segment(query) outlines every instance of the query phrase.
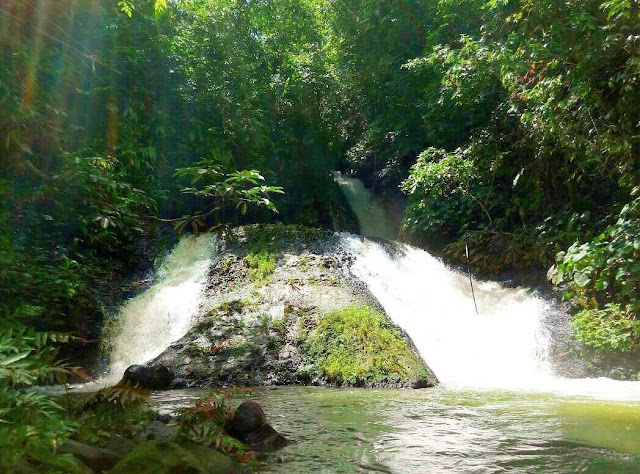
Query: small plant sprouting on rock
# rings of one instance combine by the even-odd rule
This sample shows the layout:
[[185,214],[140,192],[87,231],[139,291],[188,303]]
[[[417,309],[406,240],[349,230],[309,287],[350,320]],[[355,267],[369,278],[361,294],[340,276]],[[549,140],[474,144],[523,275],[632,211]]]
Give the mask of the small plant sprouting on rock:
[[217,310],[228,314],[231,313],[240,313],[244,309],[245,303],[241,300],[235,300],[225,302],[221,304],[217,307]]
[[269,332],[270,320],[268,315],[264,313],[261,317],[260,322],[260,327],[264,335],[267,336]]
[[270,251],[263,250],[258,252],[252,252],[245,256],[245,260],[249,265],[249,276],[257,285],[263,285],[269,282],[271,275],[276,268],[277,254]]
[[270,328],[271,330],[279,335],[284,338],[286,336],[287,330],[287,323],[285,319],[286,318],[277,318],[271,320]]

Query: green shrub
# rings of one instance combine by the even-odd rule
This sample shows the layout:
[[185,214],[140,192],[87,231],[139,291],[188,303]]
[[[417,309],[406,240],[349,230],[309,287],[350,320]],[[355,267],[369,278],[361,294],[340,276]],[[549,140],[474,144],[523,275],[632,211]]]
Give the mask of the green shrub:
[[640,291],[640,196],[640,187],[633,190],[635,199],[623,207],[616,222],[594,238],[582,244],[576,242],[565,252],[560,252],[557,257],[557,271],[554,276],[556,283],[568,283],[567,296],[583,295],[609,298],[617,302],[638,305],[637,296]]
[[383,314],[367,306],[351,306],[325,314],[307,340],[305,346],[307,352],[322,374],[334,382],[354,383],[359,380],[380,381],[394,374],[407,378],[418,377],[425,374],[424,366],[420,358],[412,352],[399,330],[389,324]]
[[467,225],[472,216],[479,211],[478,205],[470,190],[472,182],[477,174],[474,163],[466,154],[464,150],[458,149],[450,153],[441,149],[429,148],[420,154],[416,162],[412,167],[409,175],[402,185],[402,189],[409,197],[409,202],[403,227],[404,232],[410,234],[452,232]]
[[77,429],[77,425],[59,404],[51,398],[30,388],[33,384],[60,383],[75,369],[55,362],[56,354],[55,344],[68,342],[72,336],[50,332],[42,332],[26,326],[18,319],[39,316],[42,312],[42,308],[21,306],[12,314],[5,314],[0,317],[0,472],[11,472],[16,462],[26,460],[40,463],[44,473],[53,468],[58,472],[72,472],[75,464],[71,455],[62,455],[56,452],[56,447],[61,444]]
[[640,349],[640,321],[635,318],[629,307],[622,307],[618,304],[608,304],[602,309],[589,309],[579,312],[574,318],[572,322],[577,332],[576,336],[578,340],[603,351],[610,351],[614,350],[627,351]]

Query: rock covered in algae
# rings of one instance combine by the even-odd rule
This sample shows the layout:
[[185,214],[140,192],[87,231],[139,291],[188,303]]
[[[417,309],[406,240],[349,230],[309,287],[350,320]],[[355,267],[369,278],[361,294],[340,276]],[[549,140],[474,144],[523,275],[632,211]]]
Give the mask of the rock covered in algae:
[[210,270],[201,313],[188,333],[155,359],[175,373],[174,386],[275,385],[291,384],[423,388],[437,384],[437,378],[421,359],[409,337],[389,320],[380,304],[361,281],[351,274],[352,255],[341,246],[339,236],[329,232],[302,227],[278,225],[259,225],[234,229],[233,238],[223,242],[220,253]]
[[179,472],[197,474],[239,474],[243,472],[243,468],[234,460],[222,453],[197,443],[189,442],[179,444],[174,442],[154,441],[147,441],[142,443],[117,464],[109,473],[114,474],[171,474]]

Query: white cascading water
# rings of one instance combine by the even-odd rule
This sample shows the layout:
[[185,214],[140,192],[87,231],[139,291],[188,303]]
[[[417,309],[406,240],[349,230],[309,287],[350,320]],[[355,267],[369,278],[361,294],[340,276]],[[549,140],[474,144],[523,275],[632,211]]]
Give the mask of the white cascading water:
[[528,295],[521,290],[508,290],[495,283],[476,283],[476,298],[480,316],[476,315],[467,275],[452,271],[428,253],[408,245],[394,244],[392,252],[388,252],[383,244],[343,234],[342,243],[356,258],[352,270],[356,276],[365,282],[393,320],[411,336],[418,350],[444,384],[483,387],[513,385],[525,385],[548,371],[545,355],[549,337],[541,325],[540,316],[546,309],[543,301]]
[[[640,382],[625,382],[602,378],[568,379],[553,376],[548,358],[551,335],[543,324],[545,313],[555,310],[545,300],[522,289],[511,289],[494,282],[475,282],[475,293],[479,315],[475,311],[468,276],[453,270],[425,251],[400,243],[385,244],[358,236],[343,234],[341,238],[342,245],[355,257],[351,272],[365,283],[384,308],[390,318],[410,336],[423,358],[445,386],[453,388],[469,388],[526,390],[576,396],[587,396],[615,400],[640,400]],[[368,218],[353,207],[359,219]]]
[[128,366],[147,362],[159,355],[173,342],[179,339],[190,329],[199,307],[206,281],[208,271],[215,253],[216,245],[214,236],[210,234],[202,234],[196,237],[192,235],[184,236],[164,260],[157,272],[156,281],[150,288],[124,303],[113,321],[114,326],[109,337],[109,372],[100,382],[105,383],[117,383]]
[[334,178],[347,199],[352,209],[357,216],[360,226],[360,230],[363,235],[379,237],[387,239],[393,239],[397,237],[395,230],[388,220],[384,209],[375,198],[364,186],[363,182],[358,179],[345,176],[338,172],[334,172]]

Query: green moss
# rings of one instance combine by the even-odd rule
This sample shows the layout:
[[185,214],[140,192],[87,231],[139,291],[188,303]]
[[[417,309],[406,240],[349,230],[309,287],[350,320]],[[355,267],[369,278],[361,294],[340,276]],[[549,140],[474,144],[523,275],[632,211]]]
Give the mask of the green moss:
[[623,309],[619,304],[607,304],[604,309],[589,309],[579,312],[573,319],[572,323],[576,330],[576,338],[586,344],[603,351],[628,351],[640,349],[640,320],[635,319],[633,313],[628,307]]
[[286,336],[287,330],[287,321],[283,318],[279,318],[275,319],[272,319],[270,323],[270,330],[278,334],[282,337]]
[[242,312],[245,306],[245,302],[241,300],[234,300],[222,303],[215,309],[216,310],[228,314],[234,313],[238,313]]
[[420,358],[412,352],[399,330],[389,324],[383,314],[365,306],[352,306],[325,314],[311,333],[305,344],[305,349],[312,362],[329,381],[352,383],[359,381],[380,381],[396,375],[404,379],[425,377],[426,369]]
[[206,473],[210,472],[231,473],[241,473],[242,469],[237,463],[227,456],[219,452],[199,444],[189,442],[181,444],[156,441],[148,441],[142,443],[117,464],[110,472],[115,474],[124,473],[151,473],[155,474],[183,472],[188,473]]
[[230,354],[234,357],[243,357],[250,356],[259,352],[260,346],[256,345],[253,341],[241,340],[229,348]]
[[279,336],[274,336],[269,338],[266,345],[269,350],[274,352],[278,352],[284,345],[285,343],[281,337]]
[[249,275],[252,280],[253,281],[258,284],[265,284],[269,282],[271,275],[275,269],[278,255],[277,253],[269,250],[259,249],[259,250],[251,252],[245,256],[245,260],[249,265]]
[[213,327],[215,318],[221,313],[228,315],[236,313],[241,313],[248,304],[246,301],[238,300],[231,300],[223,303],[210,309],[198,323],[193,327],[192,331],[199,333],[204,333]]

